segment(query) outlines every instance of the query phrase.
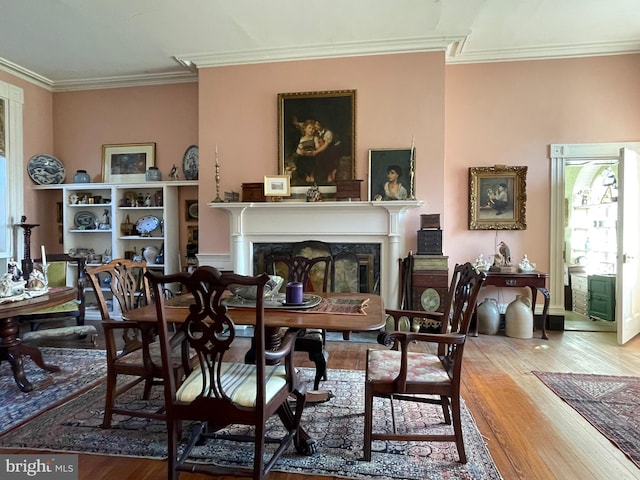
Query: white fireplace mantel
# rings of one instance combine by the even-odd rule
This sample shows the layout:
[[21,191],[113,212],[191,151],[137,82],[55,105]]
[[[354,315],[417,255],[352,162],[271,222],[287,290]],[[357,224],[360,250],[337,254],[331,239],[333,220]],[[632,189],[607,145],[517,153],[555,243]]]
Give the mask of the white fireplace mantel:
[[300,202],[272,202],[208,203],[208,207],[226,210],[229,214],[233,270],[240,274],[252,275],[253,243],[261,243],[298,242],[308,240],[316,240],[331,243],[376,243],[381,245],[380,272],[380,290],[386,305],[391,308],[397,308],[399,279],[398,259],[405,255],[405,229],[403,223],[404,213],[411,208],[415,208],[425,205],[423,200],[402,201],[316,202],[312,203]]

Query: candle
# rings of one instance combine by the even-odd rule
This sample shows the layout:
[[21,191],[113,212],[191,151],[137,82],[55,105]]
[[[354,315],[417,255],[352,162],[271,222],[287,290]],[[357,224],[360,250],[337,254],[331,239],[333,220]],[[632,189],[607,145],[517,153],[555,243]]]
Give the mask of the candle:
[[218,148],[216,143],[215,146],[215,164],[218,168],[219,167],[218,154]]
[[45,267],[47,266],[47,262],[45,250],[45,246],[43,244],[41,247],[41,257],[43,267]]
[[414,136],[412,135],[411,149],[410,154],[410,162],[412,162],[414,157]]
[[303,303],[303,287],[302,283],[298,282],[289,282],[286,286],[286,293],[285,297],[286,299],[286,303],[291,304],[298,304],[298,305]]

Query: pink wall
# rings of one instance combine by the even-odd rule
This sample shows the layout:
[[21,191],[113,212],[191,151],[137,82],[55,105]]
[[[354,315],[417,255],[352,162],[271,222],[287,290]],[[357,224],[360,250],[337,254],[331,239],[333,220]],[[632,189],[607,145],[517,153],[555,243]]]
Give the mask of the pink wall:
[[[286,93],[356,89],[356,178],[364,180],[362,195],[367,194],[368,152],[369,148],[408,148],[415,135],[416,161],[416,197],[426,201],[426,207],[408,213],[407,231],[411,235],[407,249],[415,249],[419,213],[442,213],[444,202],[443,176],[444,172],[444,58],[442,53],[422,53],[418,54],[389,55],[209,68],[200,71],[200,178],[210,180],[200,182],[199,193],[201,206],[215,198],[214,161],[216,144],[219,152],[221,183],[220,190],[241,192],[242,182],[262,182],[264,175],[278,174],[277,119],[277,93]],[[228,221],[225,213],[200,208],[200,237],[208,240],[200,249],[205,253],[227,253],[229,249]]]
[[101,182],[101,157],[103,144],[147,143],[156,142],[156,163],[166,180],[173,163],[181,167],[184,152],[189,145],[198,143],[198,83],[178,84],[54,93],[53,123],[55,136],[54,149],[56,156],[65,164],[68,182],[78,168],[86,169],[94,182]]
[[[519,261],[525,253],[545,272],[549,269],[549,246],[550,178],[549,145],[553,143],[576,143],[636,141],[640,138],[640,91],[637,86],[640,75],[640,55],[614,56],[559,60],[458,65],[448,66],[446,70],[446,161],[445,184],[447,193],[445,212],[447,223],[445,234],[445,250],[453,261],[474,260],[480,253],[491,254],[497,241],[504,240],[511,248],[512,257]],[[527,185],[527,229],[523,231],[468,231],[468,167],[494,166],[496,164],[528,166]]]

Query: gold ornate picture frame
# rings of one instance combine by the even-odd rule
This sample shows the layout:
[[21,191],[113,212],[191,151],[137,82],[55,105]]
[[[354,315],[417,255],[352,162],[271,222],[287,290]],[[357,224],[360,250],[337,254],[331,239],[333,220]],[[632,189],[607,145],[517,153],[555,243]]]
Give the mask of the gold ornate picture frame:
[[492,167],[469,167],[469,230],[526,230],[526,166],[515,166],[497,165]]
[[350,90],[291,93],[278,93],[278,174],[291,176],[292,195],[301,195],[303,199],[309,187],[317,185],[323,194],[335,192],[335,182],[339,180],[353,180],[355,175],[355,132],[356,90]]

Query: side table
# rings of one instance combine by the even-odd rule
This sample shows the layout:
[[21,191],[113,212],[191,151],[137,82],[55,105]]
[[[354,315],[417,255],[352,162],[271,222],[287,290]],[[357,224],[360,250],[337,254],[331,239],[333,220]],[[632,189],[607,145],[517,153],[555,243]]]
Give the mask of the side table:
[[[482,287],[491,286],[502,288],[507,287],[530,288],[532,296],[532,305],[535,309],[538,290],[544,297],[544,304],[542,314],[542,339],[548,339],[546,328],[546,324],[550,300],[550,295],[546,285],[549,274],[536,271],[525,273],[513,273],[493,272],[489,271]],[[478,336],[478,323],[476,320],[473,336]]]

